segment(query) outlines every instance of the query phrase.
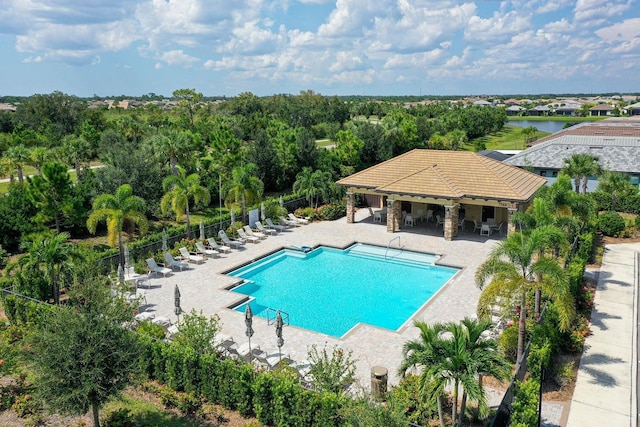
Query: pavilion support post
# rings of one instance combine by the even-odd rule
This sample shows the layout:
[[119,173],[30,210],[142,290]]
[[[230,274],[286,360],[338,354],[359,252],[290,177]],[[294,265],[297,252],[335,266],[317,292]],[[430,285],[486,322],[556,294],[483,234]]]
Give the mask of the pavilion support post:
[[[451,225],[453,233],[453,237],[456,237],[458,234],[459,211],[459,204],[456,204],[451,207],[451,215],[450,213],[451,219]],[[445,217],[446,215],[446,210],[445,212]]]
[[400,229],[402,217],[401,207],[402,205],[401,201],[395,200],[387,199],[387,232],[392,233]]
[[512,220],[513,215],[519,210],[515,207],[511,207],[507,209],[508,214],[507,219],[507,229],[506,234],[508,235],[516,231],[516,227]]
[[347,192],[347,200],[346,211],[347,223],[354,223],[355,221],[355,197],[354,193],[350,192]]
[[[458,210],[457,205],[444,205],[445,215],[443,227],[444,229],[444,239],[448,241],[454,240],[452,239],[457,233],[457,222]],[[455,217],[455,223],[454,220],[454,215]]]

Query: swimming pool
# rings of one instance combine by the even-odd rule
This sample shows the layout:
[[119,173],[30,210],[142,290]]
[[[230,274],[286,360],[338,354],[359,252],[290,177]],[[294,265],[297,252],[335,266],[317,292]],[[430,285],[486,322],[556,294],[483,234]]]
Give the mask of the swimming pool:
[[[460,269],[433,265],[438,256],[403,250],[388,250],[384,247],[357,244],[344,250],[330,247],[319,247],[308,253],[284,249],[226,274],[244,279],[244,283],[230,290],[249,296],[254,315],[266,318],[269,308],[289,313],[289,324],[340,338],[360,322],[396,331],[437,292]],[[246,304],[241,304],[233,309],[244,312]]]

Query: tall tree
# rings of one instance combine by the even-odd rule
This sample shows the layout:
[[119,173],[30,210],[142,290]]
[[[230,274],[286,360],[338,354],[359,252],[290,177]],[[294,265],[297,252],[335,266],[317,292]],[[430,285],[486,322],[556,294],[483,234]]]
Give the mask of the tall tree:
[[305,197],[310,206],[317,208],[320,198],[326,200],[331,196],[334,183],[330,173],[319,170],[313,171],[310,167],[306,167],[296,176],[296,180],[293,186],[293,191]]
[[39,175],[42,175],[42,167],[45,162],[49,161],[51,157],[49,149],[39,146],[30,149],[29,158],[28,164],[36,168]]
[[257,167],[253,164],[248,164],[244,166],[234,168],[232,172],[232,180],[224,185],[226,195],[225,198],[225,205],[229,206],[235,204],[240,204],[242,209],[242,221],[244,222],[246,218],[246,208],[247,204],[252,204],[258,201],[262,196],[264,187],[262,181],[256,177]]
[[17,170],[18,182],[23,183],[24,181],[23,167],[29,162],[30,158],[30,153],[28,149],[23,145],[19,144],[11,147],[8,149],[5,155],[15,166]]
[[540,287],[545,294],[555,299],[559,308],[561,325],[563,329],[568,328],[574,313],[573,299],[569,287],[567,276],[557,260],[546,255],[544,251],[548,247],[549,227],[539,227],[528,233],[516,232],[511,234],[490,252],[488,257],[476,272],[475,281],[483,290],[478,305],[479,318],[483,318],[488,315],[491,306],[495,304],[508,304],[519,299],[519,306],[520,315],[517,359],[520,360],[523,353],[526,334],[527,308],[527,297],[529,292]]
[[194,116],[196,111],[199,107],[203,99],[203,94],[198,92],[194,89],[185,88],[176,90],[171,95],[178,100],[178,106],[182,112],[188,118],[190,126],[193,127],[194,125]]
[[138,360],[141,350],[141,341],[135,334],[121,326],[123,322],[131,320],[132,307],[120,299],[109,299],[109,289],[98,283],[91,283],[71,298],[69,306],[58,306],[48,312],[46,322],[38,323],[28,337],[31,359],[37,387],[35,392],[55,410],[65,414],[80,415],[92,411],[94,427],[100,427],[99,413],[102,406],[129,385],[138,371]]
[[186,224],[188,237],[191,238],[190,215],[190,199],[194,200],[195,205],[202,205],[207,206],[210,202],[210,194],[208,190],[200,184],[200,177],[197,173],[187,175],[184,168],[177,166],[178,174],[166,177],[163,181],[163,188],[166,194],[162,197],[160,206],[163,214],[166,214],[171,209],[176,215],[176,221],[180,221],[182,216],[186,214]]
[[586,153],[578,153],[573,155],[569,158],[564,160],[564,166],[563,171],[565,172],[574,179],[575,189],[576,194],[580,192],[580,185],[582,182],[582,193],[586,195],[589,176],[596,176],[601,173],[602,169],[599,163],[599,157]]
[[103,194],[98,196],[93,202],[92,209],[87,220],[87,228],[91,234],[95,234],[98,223],[102,221],[106,221],[107,227],[108,239],[109,245],[113,247],[118,246],[120,253],[120,263],[124,265],[124,251],[122,234],[125,221],[129,221],[139,226],[141,234],[145,234],[148,229],[148,221],[145,214],[146,206],[144,199],[134,195],[130,185],[126,184],[120,186],[114,195],[110,194]]
[[90,143],[82,137],[68,136],[63,139],[63,144],[61,148],[61,156],[64,161],[75,169],[77,178],[82,180],[82,165],[90,160],[92,156],[92,152]]
[[176,175],[178,174],[177,166],[179,161],[186,158],[192,154],[195,149],[191,135],[183,131],[179,131],[175,129],[151,136],[148,141],[152,149],[162,161],[163,166],[168,161],[171,174]]
[[48,226],[53,221],[56,229],[56,233],[60,233],[64,218],[72,215],[74,207],[73,198],[73,191],[71,179],[65,165],[55,162],[48,162],[43,165],[42,170],[42,174],[27,178],[29,194],[34,204],[39,210],[36,216],[36,221]]

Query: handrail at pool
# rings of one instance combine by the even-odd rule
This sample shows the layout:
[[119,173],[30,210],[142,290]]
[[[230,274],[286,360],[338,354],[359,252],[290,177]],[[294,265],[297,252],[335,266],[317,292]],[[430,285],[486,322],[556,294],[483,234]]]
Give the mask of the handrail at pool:
[[398,236],[396,237],[391,239],[388,243],[385,253],[385,258],[384,256],[385,262],[387,258],[387,254],[389,249],[392,242],[397,239],[398,241],[399,248],[401,248],[401,244],[400,237],[402,236]]

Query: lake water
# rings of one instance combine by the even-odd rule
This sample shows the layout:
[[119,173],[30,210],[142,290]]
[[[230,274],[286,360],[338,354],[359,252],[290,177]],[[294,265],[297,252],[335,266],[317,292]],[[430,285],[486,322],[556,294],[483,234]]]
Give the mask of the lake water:
[[507,121],[507,125],[520,127],[525,128],[531,126],[536,127],[539,131],[551,133],[554,133],[564,129],[566,122],[556,121],[537,121],[519,120],[514,121]]

